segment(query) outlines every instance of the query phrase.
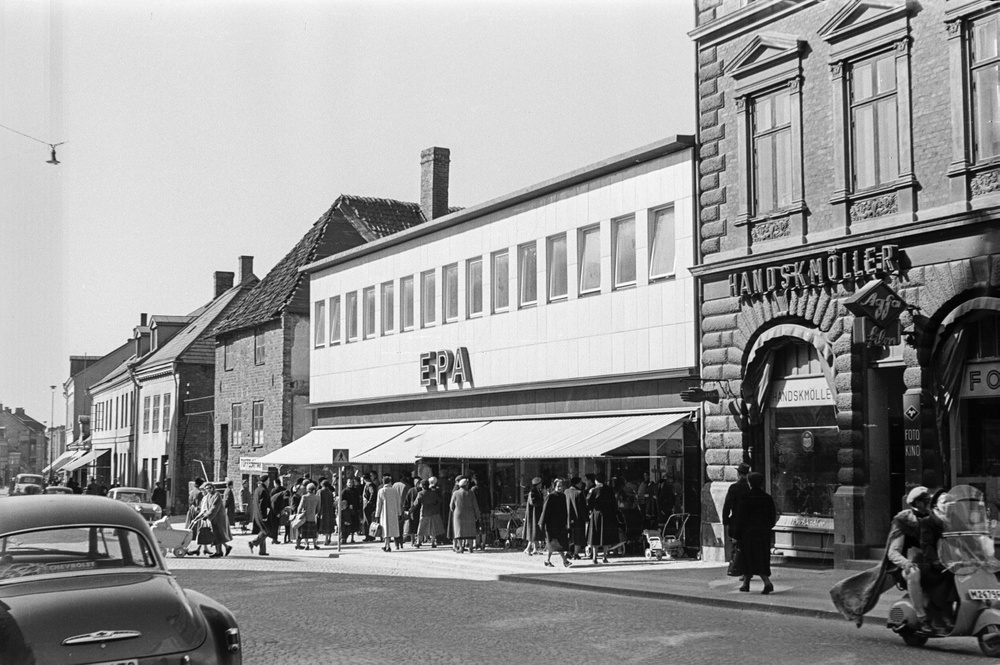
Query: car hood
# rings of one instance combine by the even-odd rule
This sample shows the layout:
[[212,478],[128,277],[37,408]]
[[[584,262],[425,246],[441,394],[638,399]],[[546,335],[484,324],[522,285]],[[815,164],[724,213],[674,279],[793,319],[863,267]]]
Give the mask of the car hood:
[[165,574],[132,573],[82,576],[70,578],[26,581],[0,587],[0,643],[15,647],[15,661],[17,644],[23,644],[38,663],[66,663],[115,661],[164,655],[197,649],[206,640],[207,628],[200,611],[193,607],[174,578]]

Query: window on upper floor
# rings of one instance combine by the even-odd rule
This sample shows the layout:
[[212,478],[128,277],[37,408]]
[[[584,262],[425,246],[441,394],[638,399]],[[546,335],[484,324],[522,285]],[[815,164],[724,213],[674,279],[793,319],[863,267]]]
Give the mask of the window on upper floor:
[[567,238],[565,233],[547,238],[546,245],[546,263],[548,298],[549,302],[566,299],[568,291]]
[[414,306],[415,302],[414,291],[414,279],[412,275],[400,279],[400,331],[413,331],[415,318]]
[[471,318],[481,316],[483,312],[483,286],[482,257],[477,257],[466,261],[466,306],[467,318]]
[[851,64],[849,91],[851,134],[851,164],[855,192],[895,182],[899,175],[899,142],[897,104],[896,59],[894,51],[889,51]]
[[231,405],[231,415],[230,430],[231,446],[238,447],[242,445],[243,433],[243,414],[242,403],[235,403]]
[[536,242],[524,243],[518,247],[518,272],[519,306],[523,307],[537,304],[537,246]]
[[266,347],[265,342],[266,340],[265,331],[259,327],[254,330],[254,361],[255,365],[261,365],[265,363],[265,351]]
[[792,188],[791,171],[793,162],[792,151],[791,93],[786,88],[753,98],[751,111],[753,162],[753,198],[755,215],[763,215],[788,207],[792,201]]
[[363,288],[363,334],[365,340],[374,337],[376,332],[376,301],[375,286]]
[[170,430],[171,406],[172,397],[171,393],[166,393],[163,397],[162,431],[167,432]]
[[394,330],[394,324],[395,290],[394,282],[388,281],[381,284],[381,331],[383,335],[393,334]]
[[357,340],[358,336],[358,298],[356,290],[346,294],[345,299],[345,330],[347,342],[353,342]]
[[458,263],[445,265],[442,272],[442,313],[444,322],[453,322],[457,320],[459,315],[459,286]]
[[326,345],[326,300],[321,300],[314,303],[314,315],[313,319],[314,329],[314,347],[319,348]]
[[491,258],[492,264],[491,278],[492,282],[492,311],[495,313],[509,310],[509,282],[510,278],[509,269],[509,256],[507,250],[502,250],[492,254]]
[[150,418],[151,396],[145,396],[143,400],[143,433],[150,433]]
[[341,340],[341,298],[339,295],[329,298],[329,327],[330,331],[329,336],[331,345],[339,344]]
[[972,119],[972,158],[975,163],[980,163],[1000,156],[1000,42],[1000,13],[993,13],[970,20],[968,33],[971,94],[970,104]]
[[636,244],[635,221],[634,215],[612,221],[613,245],[614,250],[612,256],[613,264],[614,284],[615,288],[636,285]]
[[435,271],[432,270],[421,273],[420,277],[421,299],[421,323],[422,327],[427,327],[435,325],[436,319],[436,278]]
[[252,446],[262,446],[264,442],[264,405],[263,401],[254,401],[252,407]]
[[161,395],[153,395],[152,422],[152,432],[159,432],[160,424],[160,413]]
[[585,294],[599,292],[601,287],[600,244],[600,231],[598,226],[594,226],[579,230],[579,258],[578,262],[579,268],[579,294]]
[[649,277],[651,280],[665,278],[671,276],[675,273],[675,255],[676,251],[674,206],[670,206],[654,210],[650,220],[650,229],[649,233],[650,243]]

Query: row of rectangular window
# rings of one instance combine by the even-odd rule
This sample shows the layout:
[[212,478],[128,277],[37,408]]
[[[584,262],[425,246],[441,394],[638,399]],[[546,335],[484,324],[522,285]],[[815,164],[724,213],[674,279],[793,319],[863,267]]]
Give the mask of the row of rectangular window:
[[[231,444],[234,448],[242,445],[243,441],[243,403],[233,403],[231,407],[230,432]],[[252,421],[251,442],[253,446],[263,446],[264,405],[263,401],[254,401],[252,404]]]
[[94,404],[94,430],[99,431],[115,429],[129,426],[130,422],[129,416],[131,411],[131,394],[123,394],[113,398]]
[[[160,431],[161,415],[161,395],[154,395],[143,397],[143,433],[148,433],[151,431],[155,433]],[[162,395],[162,428],[163,432],[168,432],[169,428],[171,413],[171,393],[166,393]]]
[[[345,340],[350,343],[358,339],[358,303],[356,290],[344,295],[344,311],[342,316],[340,295],[314,302],[314,344],[317,348],[341,343],[343,322]],[[652,211],[649,226],[649,280],[663,279],[673,275],[676,252],[674,208],[669,206]],[[613,285],[616,289],[635,285],[637,268],[635,216],[612,220],[612,263]],[[578,229],[578,294],[582,296],[597,293],[601,291],[600,226],[596,225]],[[546,238],[547,294],[549,303],[567,299],[569,287],[566,232]],[[537,242],[530,242],[517,246],[518,307],[529,307],[537,304]],[[490,253],[492,314],[509,311],[510,262],[507,249]],[[475,318],[483,315],[483,256],[465,261],[467,318]],[[447,324],[459,319],[459,263],[444,265],[441,272],[442,286],[441,295],[442,321]],[[421,327],[431,327],[437,323],[437,270],[420,272]],[[400,309],[399,333],[414,329],[414,275],[399,279]],[[361,336],[366,339],[376,337],[376,286],[369,286],[361,290]],[[388,335],[396,331],[398,323],[394,319],[395,281],[381,283],[381,335]]]

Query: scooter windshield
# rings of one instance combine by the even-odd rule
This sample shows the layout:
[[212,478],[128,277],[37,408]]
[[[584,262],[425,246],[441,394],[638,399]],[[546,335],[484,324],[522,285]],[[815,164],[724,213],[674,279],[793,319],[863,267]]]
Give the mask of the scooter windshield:
[[994,543],[990,530],[982,491],[967,485],[954,486],[948,493],[941,495],[933,509],[942,520],[944,526],[942,536],[938,544],[938,554],[943,565],[952,572],[966,574],[972,570],[982,568],[994,573],[1000,571],[1000,562],[994,557]]

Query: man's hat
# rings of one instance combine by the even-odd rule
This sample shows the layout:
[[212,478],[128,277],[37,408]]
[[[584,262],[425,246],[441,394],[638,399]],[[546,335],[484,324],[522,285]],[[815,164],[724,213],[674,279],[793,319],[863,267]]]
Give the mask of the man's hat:
[[745,475],[749,474],[751,470],[749,465],[742,463],[737,466],[737,472],[741,475]]
[[923,486],[914,487],[907,495],[906,500],[907,505],[912,506],[915,501],[929,498],[929,489]]

